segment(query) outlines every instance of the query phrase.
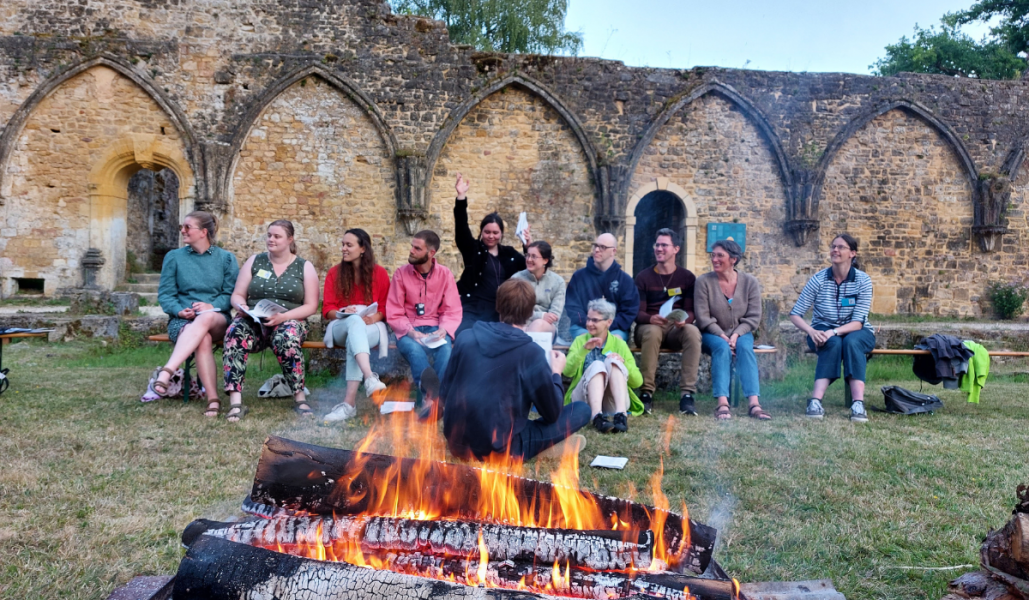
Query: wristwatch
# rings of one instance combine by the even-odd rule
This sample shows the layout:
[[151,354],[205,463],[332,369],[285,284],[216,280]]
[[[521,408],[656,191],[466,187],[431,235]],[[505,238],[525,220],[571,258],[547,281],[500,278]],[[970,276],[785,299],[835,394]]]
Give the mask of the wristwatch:
[[832,329],[834,335],[838,337],[840,335],[838,329],[834,329],[836,328]]

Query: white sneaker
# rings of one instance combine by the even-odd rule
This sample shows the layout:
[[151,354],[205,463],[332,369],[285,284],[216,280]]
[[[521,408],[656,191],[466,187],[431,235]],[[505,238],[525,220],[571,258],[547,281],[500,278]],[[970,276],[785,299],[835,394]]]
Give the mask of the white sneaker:
[[381,382],[377,374],[373,372],[369,377],[365,378],[364,382],[365,394],[370,397],[372,394],[386,389],[387,385]]
[[356,407],[344,402],[337,405],[322,419],[326,422],[336,422],[345,421],[356,416],[357,412]]
[[863,401],[853,401],[851,408],[850,420],[854,422],[868,422],[868,417],[864,407]]

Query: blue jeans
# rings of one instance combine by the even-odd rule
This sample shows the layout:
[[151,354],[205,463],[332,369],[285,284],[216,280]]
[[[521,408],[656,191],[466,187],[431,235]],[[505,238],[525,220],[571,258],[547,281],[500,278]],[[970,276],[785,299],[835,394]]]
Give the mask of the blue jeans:
[[[420,385],[422,372],[429,367],[429,357],[433,357],[433,367],[440,379],[442,379],[450,358],[453,340],[448,334],[445,338],[445,343],[437,348],[433,349],[426,347],[414,340],[408,334],[397,339],[397,348],[410,365],[415,386],[418,390],[418,397],[421,401],[421,394]],[[419,326],[414,329],[421,333],[430,333],[438,330],[439,326]]]
[[[732,352],[727,342],[719,336],[708,333],[702,333],[702,350],[711,355],[712,394],[715,398],[724,397],[728,398],[730,393],[730,374],[732,358]],[[736,371],[739,377],[744,396],[760,396],[759,377],[757,363],[753,348],[753,336],[751,332],[737,337],[736,348]]]
[[590,422],[591,410],[588,404],[584,402],[573,402],[564,406],[555,423],[551,424],[544,424],[541,420],[529,421],[521,432],[512,439],[510,446],[510,455],[519,456],[526,460],[533,458],[544,450],[564,440]]
[[361,381],[365,378],[354,356],[362,353],[370,355],[370,348],[377,346],[380,342],[379,337],[379,329],[376,325],[369,326],[365,324],[363,318],[353,315],[344,319],[340,326],[334,328],[333,342],[336,347],[345,346],[347,355],[345,380],[350,381]]
[[[570,326],[570,335],[572,336],[572,340],[583,334],[588,332],[585,328],[572,323]],[[628,333],[621,330],[609,330],[610,333],[618,337],[628,343]]]
[[865,356],[875,348],[875,336],[867,327],[862,329],[839,336],[831,336],[821,348],[817,348],[809,335],[807,341],[809,348],[817,353],[817,361],[815,375],[815,379],[829,379],[830,383],[839,378],[841,362],[843,367],[843,373],[846,380],[855,379],[865,382],[867,357]]

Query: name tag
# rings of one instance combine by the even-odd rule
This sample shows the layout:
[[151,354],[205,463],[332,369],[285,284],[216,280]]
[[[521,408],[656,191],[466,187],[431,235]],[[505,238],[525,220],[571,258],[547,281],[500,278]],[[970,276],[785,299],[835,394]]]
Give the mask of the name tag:
[[845,297],[840,299],[840,303],[841,307],[852,307],[856,306],[857,301],[857,297]]
[[672,288],[667,291],[669,297],[679,295],[683,294],[682,293],[681,288],[676,287],[678,288]]
[[266,279],[270,278],[271,274],[272,273],[263,269],[260,269],[257,274],[257,276],[261,278]]

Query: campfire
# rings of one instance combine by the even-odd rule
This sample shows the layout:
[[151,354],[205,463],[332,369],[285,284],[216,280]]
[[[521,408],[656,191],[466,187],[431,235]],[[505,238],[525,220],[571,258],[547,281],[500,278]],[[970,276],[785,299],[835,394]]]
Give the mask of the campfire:
[[198,519],[187,527],[182,538],[188,549],[175,580],[174,598],[271,598],[474,597],[667,598],[675,600],[739,599],[739,588],[712,559],[716,531],[671,510],[660,488],[660,470],[651,481],[656,507],[579,490],[577,455],[565,456],[549,484],[525,477],[520,464],[486,464],[478,468],[432,459],[443,452],[430,437],[398,436],[431,458],[403,458],[370,452],[373,441],[383,439],[375,431],[354,451],[325,448],[271,436],[265,442],[250,496],[242,507],[251,517],[230,524]]

